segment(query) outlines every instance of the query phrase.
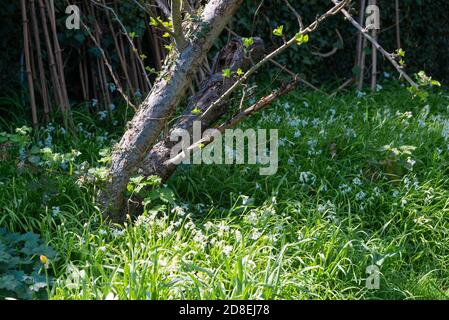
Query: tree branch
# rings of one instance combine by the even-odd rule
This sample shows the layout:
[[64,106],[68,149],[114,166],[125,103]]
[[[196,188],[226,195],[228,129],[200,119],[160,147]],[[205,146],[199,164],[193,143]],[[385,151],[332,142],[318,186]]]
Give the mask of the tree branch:
[[[233,86],[230,88],[216,101],[203,113],[202,117],[206,117],[208,113],[223,101],[223,100],[228,98],[236,88],[240,86],[244,82],[246,82],[253,73],[266,63],[273,60],[273,58],[277,56],[282,53],[293,45],[297,43],[296,35],[286,42],[281,46],[269,54],[264,57],[261,61],[257,63],[244,74],[239,80],[235,82]],[[299,32],[301,35],[305,35],[314,31],[317,29],[320,23],[329,17],[335,15],[343,9],[351,0],[343,0],[343,1],[336,3],[334,7],[333,7],[324,14],[320,16],[304,30]]]
[[[388,59],[398,72],[402,76],[406,79],[409,84],[415,87],[418,87],[418,84],[411,79],[411,78],[402,68],[396,61],[391,54],[386,51],[371,35],[369,35],[368,31],[361,26],[348,12],[348,11],[342,8],[341,12],[355,28],[357,28],[366,39],[371,42],[374,46],[384,57]],[[335,4],[340,3],[336,0],[332,0]]]
[[182,1],[180,0],[172,0],[171,16],[172,18],[173,30],[175,42],[179,52],[180,52],[185,48],[186,44],[186,39],[185,39],[182,27],[182,22],[181,7]]
[[117,90],[122,96],[126,103],[131,106],[134,110],[135,111],[137,111],[137,107],[133,104],[131,100],[125,93],[120,83],[120,82],[116,76],[112,67],[108,60],[106,55],[103,49],[96,39],[92,34],[89,29],[84,23],[81,19],[81,24],[85,29],[88,35],[95,45],[99,50],[101,54],[103,61],[108,69],[109,72],[116,86]]
[[105,215],[116,221],[123,221],[124,216],[123,212],[124,198],[127,185],[131,176],[135,173],[149,149],[154,146],[169,118],[176,109],[183,98],[190,83],[212,45],[241,4],[244,0],[209,0],[203,10],[199,23],[185,49],[166,62],[166,66],[154,85],[152,90],[140,107],[128,127],[120,142],[115,147],[112,156],[110,175],[110,180],[99,196],[99,201],[105,211]]
[[114,10],[106,5],[98,2],[94,0],[91,0],[93,4],[94,4],[103,8],[106,10],[110,11],[113,15],[115,19],[120,26],[131,47],[132,51],[133,52],[134,52],[138,62],[142,70],[143,76],[150,89],[152,88],[152,85],[146,72],[144,63],[141,58],[135,46],[133,41],[128,34],[126,27],[125,27],[120,19]]
[[304,28],[304,27],[301,15],[296,11],[294,7],[290,4],[288,0],[284,0],[284,1],[289,9],[292,11],[296,18],[297,18],[300,29],[301,32]]
[[[300,81],[298,77],[296,77],[286,85],[277,90],[273,92],[269,95],[264,97],[254,104],[248,108],[242,111],[229,120],[219,126],[215,128],[221,133],[224,133],[226,129],[233,127],[241,122],[250,116],[254,113],[261,110],[269,105],[275,100],[291,91],[296,88]],[[185,151],[189,152],[203,148],[212,142],[214,138],[212,135],[209,135],[204,137],[195,143],[189,146]],[[185,159],[187,155],[185,152],[181,152],[176,156],[168,160],[164,164],[168,166],[177,163],[181,163]]]

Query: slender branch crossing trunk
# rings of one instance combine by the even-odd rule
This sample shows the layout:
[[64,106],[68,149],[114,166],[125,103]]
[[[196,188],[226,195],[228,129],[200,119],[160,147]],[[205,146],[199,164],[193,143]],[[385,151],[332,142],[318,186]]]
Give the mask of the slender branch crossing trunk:
[[158,139],[165,124],[183,98],[190,82],[194,77],[216,38],[217,38],[243,1],[244,0],[210,0],[205,7],[200,19],[196,25],[185,49],[170,60],[165,71],[160,75],[148,97],[147,97],[130,123],[129,128],[113,151],[110,181],[99,198],[108,216],[117,221],[122,221],[125,215],[121,213],[124,203],[124,192],[130,177],[134,174],[146,154]]
[[[254,43],[249,49],[250,56],[247,56],[241,38],[234,38],[219,52],[215,59],[211,77],[202,83],[199,92],[191,97],[187,107],[182,117],[171,128],[170,133],[178,129],[183,129],[188,131],[192,134],[194,121],[201,121],[201,128],[203,132],[224,115],[229,109],[227,100],[216,106],[208,116],[204,118],[192,114],[192,110],[196,109],[202,112],[206,110],[225,92],[233,85],[236,80],[232,77],[223,78],[222,71],[227,68],[234,72],[240,69],[245,70],[250,66],[251,62],[256,62],[260,60],[264,53],[264,46],[263,41],[259,38],[254,38]],[[169,139],[170,135],[169,133],[166,137],[155,145],[146,156],[141,166],[141,171],[145,176],[156,175],[162,178],[163,181],[167,180],[176,169],[176,165],[169,163],[171,150],[176,143]]]

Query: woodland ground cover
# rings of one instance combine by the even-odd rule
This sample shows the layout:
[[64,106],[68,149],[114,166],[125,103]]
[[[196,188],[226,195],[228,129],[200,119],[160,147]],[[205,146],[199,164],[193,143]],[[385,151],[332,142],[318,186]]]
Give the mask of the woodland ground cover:
[[[412,98],[408,91],[396,83],[378,86],[378,93],[347,92],[331,98],[321,93],[297,91],[281,99],[268,109],[242,124],[241,128],[279,128],[279,169],[275,176],[260,176],[258,167],[245,165],[182,165],[165,185],[145,194],[143,186],[158,183],[156,179],[145,180],[136,176],[129,185],[128,192],[144,192],[145,209],[138,217],[129,219],[123,226],[105,223],[95,202],[95,196],[105,175],[112,143],[120,137],[129,114],[122,105],[114,110],[113,121],[101,114],[94,119],[82,111],[73,113],[79,132],[74,139],[60,126],[52,124],[33,133],[17,115],[17,120],[1,120],[0,205],[0,258],[1,297],[68,299],[313,299],[448,298],[449,228],[449,94],[443,90],[432,92],[425,102]],[[381,273],[379,290],[368,289],[365,284],[366,268],[376,264]],[[14,104],[14,100],[1,100],[2,106]]]

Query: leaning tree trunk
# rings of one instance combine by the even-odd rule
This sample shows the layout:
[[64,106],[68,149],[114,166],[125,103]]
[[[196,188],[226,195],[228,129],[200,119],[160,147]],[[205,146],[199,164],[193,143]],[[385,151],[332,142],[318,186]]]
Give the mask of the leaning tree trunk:
[[144,176],[157,175],[164,181],[168,179],[176,169],[176,165],[168,161],[170,157],[171,150],[176,143],[170,140],[170,133],[176,130],[183,129],[188,131],[192,135],[194,121],[201,121],[201,128],[202,132],[208,129],[212,124],[218,120],[229,110],[227,101],[217,105],[204,117],[196,116],[191,112],[195,109],[200,110],[201,113],[208,109],[215,101],[233,85],[236,80],[235,77],[223,77],[223,69],[230,69],[234,74],[238,69],[247,70],[250,66],[252,62],[258,62],[262,57],[264,53],[264,48],[263,41],[259,38],[254,38],[254,43],[250,48],[246,49],[243,44],[241,38],[235,38],[230,41],[217,55],[214,61],[210,78],[206,80],[201,84],[200,89],[195,95],[190,98],[187,106],[182,116],[172,127],[169,134],[162,140],[155,145],[146,156],[140,168]]
[[129,128],[113,151],[110,178],[105,190],[100,194],[99,201],[103,206],[106,214],[115,221],[123,221],[124,215],[123,207],[124,203],[124,194],[129,178],[133,175],[145,156],[155,143],[168,120],[185,95],[186,89],[215,40],[219,35],[243,1],[244,0],[210,0],[205,7],[200,19],[188,40],[187,46],[175,57],[167,62],[165,69],[156,82],[150,94],[143,103],[130,123]]

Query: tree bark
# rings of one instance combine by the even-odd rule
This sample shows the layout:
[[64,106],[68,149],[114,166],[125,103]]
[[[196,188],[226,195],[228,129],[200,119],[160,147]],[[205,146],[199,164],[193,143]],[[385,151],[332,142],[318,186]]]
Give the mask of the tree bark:
[[110,178],[105,190],[99,195],[99,201],[103,206],[106,215],[116,221],[123,221],[126,213],[122,210],[124,203],[124,192],[130,177],[134,174],[145,156],[158,139],[163,128],[185,95],[186,90],[214,41],[219,35],[244,0],[210,0],[206,5],[201,16],[200,21],[195,27],[186,47],[166,64],[168,64],[156,82],[150,94],[145,100],[130,123],[129,128],[113,151]]
[[[236,78],[230,77],[223,78],[222,71],[227,68],[234,72],[239,69],[246,70],[251,64],[251,62],[256,62],[261,59],[265,51],[263,41],[259,38],[254,38],[254,43],[248,50],[247,55],[241,39],[242,38],[235,38],[230,41],[217,55],[214,61],[210,78],[204,81],[201,85],[199,92],[190,98],[187,108],[181,117],[172,128],[169,133],[179,129],[185,129],[192,135],[194,121],[199,121],[201,117],[192,114],[192,110],[197,109],[203,112],[226,91],[234,84]],[[170,133],[165,138],[156,144],[147,155],[142,163],[140,172],[145,176],[156,175],[160,177],[164,181],[168,179],[176,169],[176,165],[167,162],[170,158],[170,153],[172,148],[177,142],[169,141]],[[228,106],[228,100],[216,106],[206,117],[201,119],[201,128],[203,132],[224,115],[229,110]]]

